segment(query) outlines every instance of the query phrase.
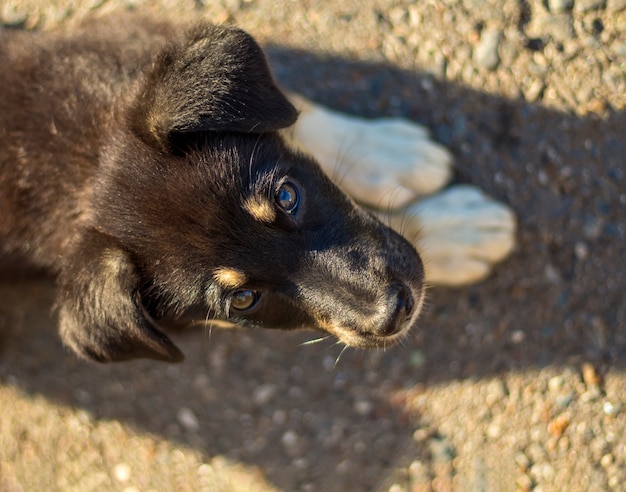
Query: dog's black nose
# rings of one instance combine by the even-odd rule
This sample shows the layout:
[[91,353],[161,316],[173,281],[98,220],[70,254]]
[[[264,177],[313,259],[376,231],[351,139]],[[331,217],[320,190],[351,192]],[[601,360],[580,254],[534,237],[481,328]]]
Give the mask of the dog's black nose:
[[406,322],[411,316],[415,307],[415,303],[411,292],[409,288],[402,284],[394,284],[389,292],[389,303],[396,306],[390,312],[389,317],[386,322],[381,324],[376,331],[376,334],[380,336],[389,336],[399,332],[403,327]]

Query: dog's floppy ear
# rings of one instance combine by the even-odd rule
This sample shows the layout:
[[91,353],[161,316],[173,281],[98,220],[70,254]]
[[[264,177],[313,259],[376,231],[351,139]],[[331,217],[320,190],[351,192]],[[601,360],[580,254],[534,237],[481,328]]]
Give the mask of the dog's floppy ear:
[[274,82],[264,54],[258,44],[247,34],[239,29],[221,26],[205,25],[197,27],[188,33],[183,42],[169,46],[160,53],[146,78],[129,114],[131,127],[145,142],[163,151],[170,151],[181,138],[190,133],[212,131],[226,131],[252,133],[274,131],[293,125],[298,113]]
[[63,342],[84,358],[101,362],[121,361],[136,358],[149,358],[171,362],[177,362],[183,359],[182,353],[168,338],[156,328],[142,308],[136,292],[138,281],[134,266],[126,253],[114,245],[103,235],[95,231],[87,231],[83,237],[75,255],[69,260],[60,276],[60,288],[57,306],[59,313],[60,331]]

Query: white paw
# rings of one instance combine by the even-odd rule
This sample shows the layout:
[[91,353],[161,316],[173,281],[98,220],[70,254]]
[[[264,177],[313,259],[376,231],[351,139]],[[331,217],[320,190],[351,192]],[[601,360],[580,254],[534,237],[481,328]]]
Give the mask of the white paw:
[[392,118],[369,120],[348,116],[313,105],[303,112],[295,126],[293,135],[296,141],[317,159],[328,174],[350,195],[358,202],[382,210],[401,207],[414,200],[418,196],[429,195],[439,190],[450,180],[452,159],[450,153],[443,147],[431,140],[426,129],[407,120]]
[[443,192],[412,205],[407,209],[404,218],[396,218],[396,225],[407,238],[417,242],[417,247],[425,263],[426,278],[429,283],[440,285],[463,285],[481,280],[488,275],[494,264],[506,258],[514,248],[515,242],[516,221],[513,212],[503,204],[495,201],[473,186],[465,185],[456,185]]

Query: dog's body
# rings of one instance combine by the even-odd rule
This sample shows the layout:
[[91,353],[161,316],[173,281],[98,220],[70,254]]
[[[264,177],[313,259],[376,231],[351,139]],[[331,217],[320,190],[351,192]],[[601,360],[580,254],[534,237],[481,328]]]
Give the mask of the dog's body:
[[[20,260],[53,273],[59,277],[58,313],[62,337],[79,355],[101,361],[146,357],[179,361],[181,353],[153,322],[194,315],[204,319],[227,319],[238,324],[283,328],[312,327],[332,333],[349,345],[368,347],[390,345],[403,337],[414,324],[424,296],[423,264],[412,245],[343,195],[312,159],[288,146],[278,132],[296,123],[297,111],[274,84],[261,51],[251,38],[237,29],[201,25],[180,37],[166,24],[144,23],[141,28],[88,27],[72,35],[0,31],[0,260]],[[316,147],[315,126],[350,120],[299,100],[303,112],[292,133],[302,147]],[[442,187],[448,175],[449,160],[446,153],[429,142],[420,145],[441,161],[430,188]],[[322,164],[331,169],[334,164],[322,158]]]

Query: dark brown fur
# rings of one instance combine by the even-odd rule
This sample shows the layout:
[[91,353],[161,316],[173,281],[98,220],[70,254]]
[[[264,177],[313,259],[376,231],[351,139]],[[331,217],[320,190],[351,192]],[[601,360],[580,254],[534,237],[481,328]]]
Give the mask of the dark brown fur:
[[[259,46],[246,34],[236,29],[204,25],[194,28],[181,37],[173,36],[171,26],[145,23],[136,29],[114,23],[96,29],[92,26],[73,35],[0,31],[0,259],[12,261],[16,258],[56,274],[59,280],[58,310],[63,341],[82,356],[100,361],[147,357],[173,361],[183,356],[155,323],[197,312],[203,318],[227,319],[237,323],[287,329],[309,327],[324,330],[355,346],[379,346],[397,341],[415,321],[423,289],[422,265],[416,252],[406,241],[356,206],[322,172],[312,159],[290,150],[276,132],[294,123],[297,112],[275,85]],[[296,187],[301,201],[294,213],[281,209],[276,197],[285,182]],[[251,198],[266,204],[272,212],[266,221],[249,213],[244,204]],[[249,310],[233,310],[233,296],[243,291],[254,294],[256,302]],[[229,269],[245,280],[245,285],[225,285],[216,272]]]

